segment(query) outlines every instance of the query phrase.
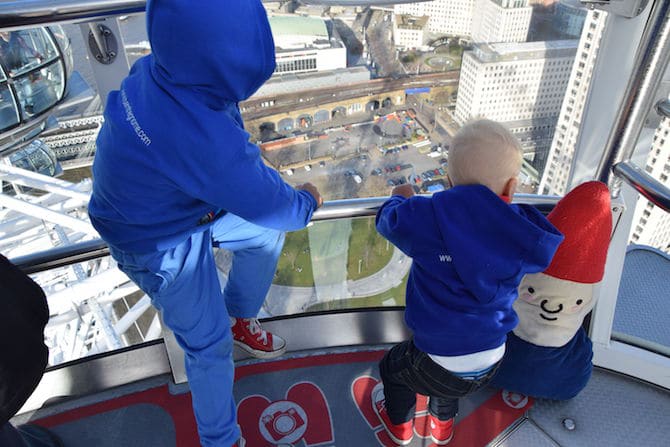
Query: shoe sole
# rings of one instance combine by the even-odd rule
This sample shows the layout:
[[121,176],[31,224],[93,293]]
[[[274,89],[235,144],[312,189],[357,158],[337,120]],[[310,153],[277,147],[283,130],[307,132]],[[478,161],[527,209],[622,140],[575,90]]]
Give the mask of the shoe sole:
[[278,357],[284,354],[286,350],[286,346],[285,346],[278,350],[274,351],[267,351],[257,350],[252,348],[246,344],[238,341],[234,340],[234,344],[242,349],[251,355],[256,358],[263,359],[269,359]]
[[439,445],[446,445],[451,441],[453,437],[453,432],[452,435],[447,440],[443,440],[443,441],[438,440],[431,435],[431,440],[434,444]]

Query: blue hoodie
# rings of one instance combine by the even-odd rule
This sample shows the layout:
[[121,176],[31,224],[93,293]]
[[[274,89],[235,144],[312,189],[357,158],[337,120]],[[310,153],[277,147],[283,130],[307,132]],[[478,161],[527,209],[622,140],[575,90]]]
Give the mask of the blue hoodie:
[[444,356],[459,356],[496,348],[505,343],[507,334],[518,324],[518,318],[511,305],[517,296],[517,288],[524,274],[544,271],[564,237],[541,213],[531,206],[507,204],[486,187],[478,184],[454,187],[429,197],[416,196],[408,199],[401,196],[392,196],[377,213],[377,230],[413,260],[407,285],[405,319],[408,326],[413,332],[415,345],[426,353]]
[[104,114],[105,120],[99,135],[93,170],[94,181],[89,213],[93,225],[110,245],[132,252],[144,252],[171,247],[188,238],[190,234],[207,228],[214,216],[230,212],[258,225],[281,230],[302,229],[309,221],[317,203],[308,192],[295,190],[281,179],[278,173],[263,163],[258,147],[250,143],[239,112],[238,102],[248,98],[271,76],[275,67],[274,43],[265,11],[260,0],[231,0],[223,2],[195,2],[187,0],[150,0],[147,5],[147,29],[153,53],[136,62],[119,90],[110,92]]

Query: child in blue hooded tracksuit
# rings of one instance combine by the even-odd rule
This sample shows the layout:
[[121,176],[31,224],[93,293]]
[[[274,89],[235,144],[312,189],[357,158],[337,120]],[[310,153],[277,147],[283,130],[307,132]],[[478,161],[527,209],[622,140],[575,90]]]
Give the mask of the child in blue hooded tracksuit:
[[[232,446],[240,437],[232,391],[234,370],[232,356],[233,340],[256,356],[270,357],[284,351],[284,341],[260,329],[256,318],[272,280],[286,231],[305,227],[322,199],[311,183],[294,189],[263,163],[257,146],[249,143],[237,103],[251,96],[273,73],[275,66],[274,44],[265,10],[260,0],[231,0],[224,2],[196,2],[184,0],[150,0],[147,4],[147,30],[153,53],[137,61],[118,91],[110,92],[104,114],[105,121],[99,135],[93,170],[94,183],[89,212],[92,223],[106,242],[119,267],[150,296],[186,354],[186,369],[202,446]],[[233,262],[223,293],[218,278],[211,245],[232,250]]]
[[465,125],[454,137],[448,157],[448,176],[452,187],[431,197],[413,197],[411,186],[402,185],[393,189],[391,198],[386,201],[377,214],[377,230],[413,260],[407,285],[405,321],[413,333],[413,339],[394,346],[379,363],[383,387],[373,391],[374,406],[394,442],[404,445],[412,440],[416,392],[428,396],[432,441],[439,445],[449,443],[453,433],[453,419],[458,410],[458,399],[487,384],[504,354],[506,335],[517,325],[518,319],[512,307],[520,281],[525,274],[543,271],[549,264],[563,236],[543,215],[531,206],[509,204],[516,187],[522,154],[518,141],[500,124],[487,120],[478,120]]

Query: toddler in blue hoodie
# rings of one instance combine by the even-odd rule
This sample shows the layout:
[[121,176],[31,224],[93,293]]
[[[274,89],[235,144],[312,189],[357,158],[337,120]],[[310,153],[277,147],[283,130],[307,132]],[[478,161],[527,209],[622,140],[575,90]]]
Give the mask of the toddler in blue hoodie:
[[417,393],[428,396],[432,440],[438,445],[448,444],[453,434],[453,420],[458,411],[458,398],[473,392],[488,383],[505,351],[506,334],[516,326],[518,319],[512,307],[523,275],[544,271],[564,236],[533,206],[511,204],[522,160],[522,152],[518,140],[503,126],[490,120],[481,119],[465,124],[454,137],[448,156],[448,177],[451,188],[428,197],[415,196],[411,185],[396,186],[376,216],[377,231],[413,259],[407,285],[405,320],[414,337],[393,347],[380,362],[381,385],[373,391],[374,406],[391,439],[402,445],[410,443],[413,436],[413,420]]
[[[137,61],[118,91],[109,93],[93,166],[94,187],[88,210],[92,223],[109,246],[118,266],[148,294],[185,352],[186,370],[202,446],[230,447],[240,436],[232,393],[234,369],[232,357],[233,342],[257,357],[271,357],[284,353],[285,341],[261,329],[256,318],[270,286],[284,239],[284,231],[305,228],[322,197],[310,183],[294,189],[263,163],[258,147],[250,143],[237,103],[251,96],[272,74],[275,68],[274,43],[265,10],[260,0],[234,0],[211,2],[180,0],[148,0],[146,19],[152,54]],[[233,263],[223,292],[219,283],[212,245],[233,251]]]

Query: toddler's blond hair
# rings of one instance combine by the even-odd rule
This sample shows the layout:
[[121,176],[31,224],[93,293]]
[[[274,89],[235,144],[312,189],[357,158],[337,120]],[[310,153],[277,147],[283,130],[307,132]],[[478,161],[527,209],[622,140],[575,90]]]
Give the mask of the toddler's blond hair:
[[518,177],[522,161],[522,151],[519,141],[509,130],[499,123],[486,119],[478,119],[467,123],[457,132],[452,141],[448,157],[448,174],[452,185],[483,184],[497,194],[501,195],[509,179]]

